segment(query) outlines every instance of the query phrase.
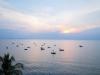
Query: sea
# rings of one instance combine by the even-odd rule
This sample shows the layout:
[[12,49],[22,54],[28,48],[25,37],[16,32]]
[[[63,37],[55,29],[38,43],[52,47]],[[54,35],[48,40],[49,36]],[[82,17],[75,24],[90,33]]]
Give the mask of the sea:
[[[19,62],[24,64],[23,75],[100,75],[100,40],[43,40],[21,39],[13,39],[11,40],[0,40],[0,56],[2,56],[6,53],[10,53],[9,54],[15,57],[16,61],[16,63]],[[41,49],[42,48],[44,49]]]

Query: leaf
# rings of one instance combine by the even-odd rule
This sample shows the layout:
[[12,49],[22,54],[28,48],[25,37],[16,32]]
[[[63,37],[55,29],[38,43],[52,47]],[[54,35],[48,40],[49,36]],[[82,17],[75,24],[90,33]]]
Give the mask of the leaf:
[[15,59],[12,55],[11,57],[11,61],[15,61]]
[[20,70],[13,70],[12,73],[12,75],[23,75],[22,71]]
[[3,59],[0,55],[0,62],[3,62]]
[[3,75],[3,72],[1,68],[0,71],[0,75]]
[[24,65],[22,63],[18,63],[14,65],[16,66],[14,67],[24,69]]

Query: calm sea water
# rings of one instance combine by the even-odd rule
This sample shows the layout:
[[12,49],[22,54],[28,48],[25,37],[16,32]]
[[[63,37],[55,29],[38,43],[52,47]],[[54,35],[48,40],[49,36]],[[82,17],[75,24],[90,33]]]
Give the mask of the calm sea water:
[[[57,75],[100,75],[100,41],[96,41],[88,40],[90,41],[78,40],[80,41],[74,40],[0,40],[0,55],[4,55],[3,54],[8,52],[16,58],[16,62],[20,62],[24,64],[25,68],[23,72],[24,72],[24,75]],[[51,54],[51,53],[53,50],[57,53],[55,55]],[[41,50],[40,48],[42,44],[44,49],[45,47],[45,50]],[[59,47],[60,48],[64,49],[64,51],[59,51]],[[81,45],[84,47],[79,47],[79,45]],[[29,50],[23,50],[27,48]],[[49,47],[51,48],[48,48]]]

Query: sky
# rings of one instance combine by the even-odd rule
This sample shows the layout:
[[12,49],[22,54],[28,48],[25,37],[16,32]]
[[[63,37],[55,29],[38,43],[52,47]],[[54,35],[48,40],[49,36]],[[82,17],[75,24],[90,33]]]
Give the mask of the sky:
[[94,28],[99,27],[100,27],[100,0],[0,0],[0,29],[18,30],[19,32],[32,33],[43,33],[51,32],[68,33],[74,33],[81,32],[85,30]]

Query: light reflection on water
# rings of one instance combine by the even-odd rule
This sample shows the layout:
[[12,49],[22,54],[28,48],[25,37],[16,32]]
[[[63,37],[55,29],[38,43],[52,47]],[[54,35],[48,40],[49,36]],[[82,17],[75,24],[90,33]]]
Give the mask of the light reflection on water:
[[[100,45],[100,41],[86,41],[82,40],[78,41],[70,40],[0,40],[0,55],[2,55],[7,52],[8,52],[13,55],[16,59],[16,60],[25,64],[25,68],[24,73],[28,75],[34,74],[37,75],[42,75],[40,74],[47,75],[67,75],[65,74],[72,75],[93,75],[100,74]],[[41,51],[40,47],[45,43],[45,45],[43,47],[46,49]],[[51,54],[52,50],[55,50],[56,54],[54,55]],[[63,48],[64,50],[63,52],[59,51],[59,48]],[[31,47],[27,49],[29,50],[23,50],[28,47]],[[83,47],[79,47],[79,45],[83,45]],[[8,48],[8,49],[6,48],[7,46]],[[47,48],[50,47],[52,48]]]

